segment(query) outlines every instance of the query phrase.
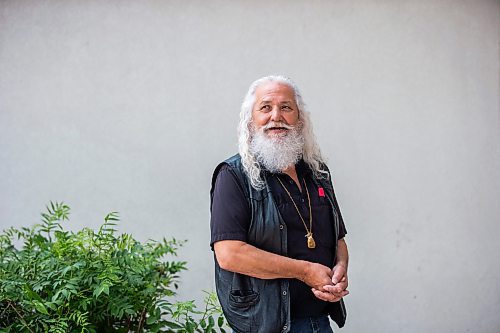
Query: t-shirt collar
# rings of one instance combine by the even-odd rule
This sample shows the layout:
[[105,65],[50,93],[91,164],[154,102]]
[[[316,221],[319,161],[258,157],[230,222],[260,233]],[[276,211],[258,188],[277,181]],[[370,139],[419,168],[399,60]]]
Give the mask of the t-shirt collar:
[[[309,174],[312,172],[308,164],[301,158],[296,164],[295,166],[296,168],[297,175],[301,177]],[[273,174],[263,166],[262,165],[262,169],[265,173],[269,174]],[[281,174],[281,171],[280,173],[277,174]]]

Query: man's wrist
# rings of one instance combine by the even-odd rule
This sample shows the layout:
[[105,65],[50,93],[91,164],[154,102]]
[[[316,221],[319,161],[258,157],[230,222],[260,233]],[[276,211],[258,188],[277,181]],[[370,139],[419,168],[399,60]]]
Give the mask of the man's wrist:
[[347,271],[348,265],[349,264],[345,261],[337,261],[335,265],[336,266],[341,266],[345,268]]
[[300,274],[298,277],[299,280],[303,282],[305,282],[308,276],[311,269],[311,263],[307,261],[301,260],[300,261],[300,266],[302,269],[300,270]]

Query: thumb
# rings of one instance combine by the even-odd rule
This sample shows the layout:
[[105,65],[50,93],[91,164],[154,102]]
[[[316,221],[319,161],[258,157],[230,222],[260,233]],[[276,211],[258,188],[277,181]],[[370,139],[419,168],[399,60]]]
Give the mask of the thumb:
[[333,269],[332,282],[334,285],[338,283],[343,278],[341,270],[335,269],[335,268]]

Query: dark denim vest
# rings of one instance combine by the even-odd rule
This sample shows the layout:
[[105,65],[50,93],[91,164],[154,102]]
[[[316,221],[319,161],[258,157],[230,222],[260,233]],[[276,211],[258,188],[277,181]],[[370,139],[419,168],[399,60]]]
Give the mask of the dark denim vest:
[[[221,269],[215,259],[215,280],[217,294],[225,316],[230,325],[236,332],[243,333],[269,333],[288,332],[290,328],[290,309],[289,284],[287,279],[260,279]],[[239,154],[235,155],[218,165],[214,172],[212,180],[211,197],[212,202],[215,182],[220,169],[223,165],[228,165],[238,180],[248,201],[252,214],[250,226],[248,232],[248,243],[263,250],[287,257],[287,229],[271,194],[267,181],[269,173],[263,172],[265,187],[261,190],[257,190],[252,187],[244,171]],[[339,210],[331,182],[326,179],[313,179],[319,187],[323,187],[332,207],[335,234],[333,239],[337,239],[339,230]],[[347,313],[342,299],[340,302],[330,303],[328,313],[340,328],[344,325]]]

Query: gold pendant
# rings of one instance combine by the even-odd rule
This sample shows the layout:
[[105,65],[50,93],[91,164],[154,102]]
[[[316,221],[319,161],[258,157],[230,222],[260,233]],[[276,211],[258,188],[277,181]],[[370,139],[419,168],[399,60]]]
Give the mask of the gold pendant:
[[316,247],[316,244],[313,238],[312,233],[309,233],[306,235],[307,239],[307,244],[308,248],[313,249]]

